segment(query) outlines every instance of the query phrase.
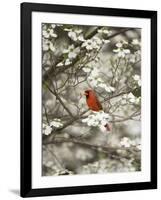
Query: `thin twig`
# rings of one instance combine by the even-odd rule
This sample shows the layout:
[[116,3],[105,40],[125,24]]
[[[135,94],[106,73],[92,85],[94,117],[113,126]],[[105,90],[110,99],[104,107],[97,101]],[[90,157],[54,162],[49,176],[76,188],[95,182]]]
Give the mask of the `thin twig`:
[[62,170],[66,170],[63,164],[59,159],[54,152],[47,147],[46,148],[46,149],[55,159],[59,166]]
[[[63,72],[64,72],[71,67],[75,66],[74,65],[77,61],[77,59],[74,59],[72,63],[64,67],[60,68],[58,68],[57,72],[53,71],[53,68],[55,71],[56,67],[54,67],[50,68],[52,69],[48,71],[49,75],[50,73],[52,77],[54,73],[56,75],[57,75]],[[107,39],[110,39],[117,36],[118,35],[126,32],[133,29],[134,28],[128,28],[126,29],[122,29],[122,30],[107,37]],[[86,39],[90,39],[91,38],[97,33],[97,29],[93,31]],[[55,66],[60,62],[62,62],[62,59],[65,59],[61,57],[61,59],[57,59],[59,60],[55,63]],[[48,75],[45,73],[44,77],[43,75],[43,80],[46,80]],[[81,54],[82,58],[84,56],[86,51],[84,51],[84,54],[81,50]],[[78,56],[79,58],[79,53]]]
[[88,142],[83,142],[79,140],[79,141],[75,139],[68,139],[61,137],[56,137],[53,141],[45,142],[44,140],[44,145],[52,144],[67,143],[73,143],[77,145],[80,145],[85,146],[91,149],[92,149],[106,153],[117,153],[118,150],[125,150],[131,152],[140,152],[140,150],[134,146],[128,147],[124,148],[126,147],[111,147],[103,146],[94,144],[86,143]]
[[[83,115],[87,113],[90,109],[88,109],[82,112],[82,113],[77,116],[75,116],[63,125],[63,127],[59,128],[54,131],[53,130],[51,134],[47,136],[45,140],[47,141],[51,141],[53,139],[54,135],[55,132],[55,134],[58,133],[70,125],[74,122],[82,118]],[[118,94],[116,94],[110,97],[105,99],[106,100],[101,101],[101,103],[108,101],[113,98],[115,98],[119,96],[130,92],[131,91],[126,91],[128,92],[122,92]]]
[[45,105],[43,103],[44,110],[45,112],[46,120],[49,126],[50,123],[48,117],[47,111]]
[[52,90],[48,85],[46,82],[43,82],[48,89],[52,94],[56,96],[57,100],[58,99],[60,103],[70,116],[73,118],[73,115],[70,111],[66,106],[62,100],[57,93]]

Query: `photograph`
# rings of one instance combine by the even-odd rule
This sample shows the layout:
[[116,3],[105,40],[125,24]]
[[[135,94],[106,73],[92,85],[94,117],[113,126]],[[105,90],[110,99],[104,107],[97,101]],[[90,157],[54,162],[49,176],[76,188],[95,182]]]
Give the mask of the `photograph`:
[[42,164],[41,169],[42,176],[60,176],[64,175],[68,176],[94,174],[125,173],[138,172],[142,170],[141,161],[142,132],[141,129],[142,122],[141,105],[142,89],[141,91],[142,69],[142,55],[141,51],[142,43],[142,28],[128,27],[116,27],[95,25],[65,24],[51,23],[41,22],[41,38],[42,96],[42,106],[41,110],[42,116],[41,132],[42,136]]
[[21,10],[21,196],[26,197],[94,193],[137,190],[152,189],[157,189],[157,11],[143,10],[66,5],[27,3],[21,3]]

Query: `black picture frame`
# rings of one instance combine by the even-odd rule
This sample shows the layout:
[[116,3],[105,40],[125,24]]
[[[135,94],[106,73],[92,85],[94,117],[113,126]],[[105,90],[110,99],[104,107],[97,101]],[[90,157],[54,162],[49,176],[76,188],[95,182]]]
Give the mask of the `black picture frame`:
[[[21,6],[21,142],[21,186],[20,193],[22,197],[46,196],[49,195],[58,195],[88,193],[110,192],[117,191],[142,190],[145,189],[157,189],[157,12],[153,11],[137,10],[123,9],[105,8],[62,5],[41,4],[33,3],[22,3]],[[81,186],[68,187],[48,188],[42,188],[32,189],[32,170],[31,166],[32,162],[32,145],[31,147],[32,139],[32,134],[31,129],[32,125],[31,121],[32,117],[32,82],[31,78],[32,68],[32,54],[31,50],[32,44],[31,29],[32,11],[43,12],[51,12],[83,14],[91,15],[112,16],[132,17],[141,18],[146,18],[150,19],[151,23],[151,161],[150,165],[151,169],[151,182],[128,183],[116,184],[101,185],[97,185],[87,186],[89,185]]]

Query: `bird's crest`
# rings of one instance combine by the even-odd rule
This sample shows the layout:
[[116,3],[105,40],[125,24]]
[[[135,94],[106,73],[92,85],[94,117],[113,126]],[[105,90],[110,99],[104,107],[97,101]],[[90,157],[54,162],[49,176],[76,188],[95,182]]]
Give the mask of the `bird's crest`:
[[91,91],[92,93],[92,90],[90,89],[87,90],[86,89],[84,93],[87,97]]

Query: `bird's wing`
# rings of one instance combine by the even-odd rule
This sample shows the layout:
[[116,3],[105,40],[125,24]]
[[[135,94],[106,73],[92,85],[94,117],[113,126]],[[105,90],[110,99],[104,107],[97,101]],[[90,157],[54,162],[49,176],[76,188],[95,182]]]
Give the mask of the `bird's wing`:
[[99,109],[102,110],[103,109],[101,104],[97,97],[95,97],[96,103]]

